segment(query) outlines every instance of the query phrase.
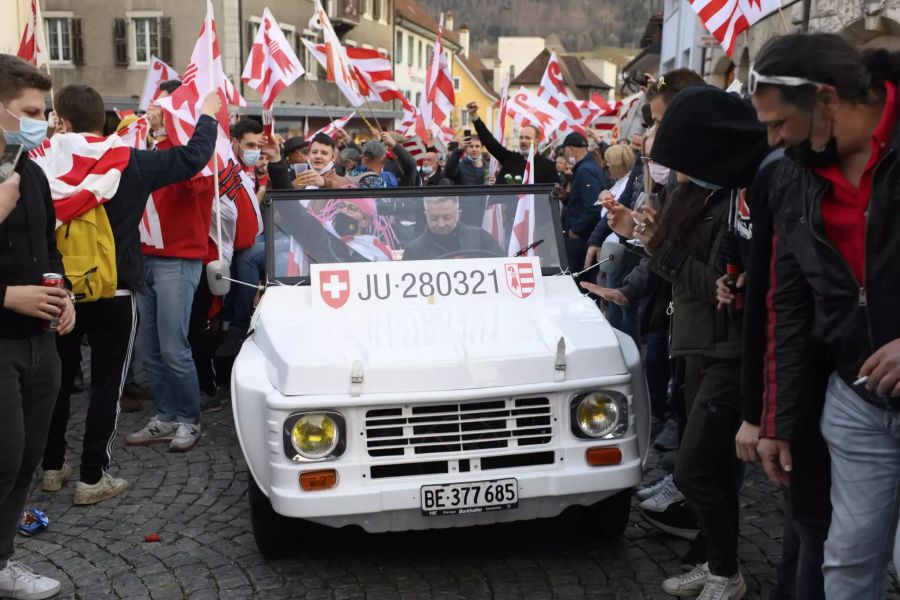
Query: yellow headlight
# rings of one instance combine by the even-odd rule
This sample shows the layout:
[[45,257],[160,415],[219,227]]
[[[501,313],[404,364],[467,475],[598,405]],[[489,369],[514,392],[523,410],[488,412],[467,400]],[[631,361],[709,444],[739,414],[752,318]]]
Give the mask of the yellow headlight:
[[578,405],[576,412],[576,422],[579,428],[583,433],[592,437],[602,437],[612,432],[619,423],[620,415],[618,404],[610,397],[601,393],[592,393],[583,398]]
[[303,458],[312,459],[322,458],[331,454],[335,449],[338,443],[340,434],[338,426],[328,414],[314,413],[302,416],[294,425],[291,434],[291,441],[294,448]]

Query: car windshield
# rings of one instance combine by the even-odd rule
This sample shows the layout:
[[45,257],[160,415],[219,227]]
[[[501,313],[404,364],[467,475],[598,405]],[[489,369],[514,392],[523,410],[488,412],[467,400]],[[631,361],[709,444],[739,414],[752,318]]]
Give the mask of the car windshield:
[[561,268],[559,232],[554,225],[558,221],[549,192],[523,194],[524,188],[505,190],[494,188],[459,190],[452,188],[419,188],[415,190],[354,190],[274,193],[266,211],[268,278],[282,281],[308,277],[310,266],[352,262],[417,261],[522,256],[538,256],[544,273],[559,272]]

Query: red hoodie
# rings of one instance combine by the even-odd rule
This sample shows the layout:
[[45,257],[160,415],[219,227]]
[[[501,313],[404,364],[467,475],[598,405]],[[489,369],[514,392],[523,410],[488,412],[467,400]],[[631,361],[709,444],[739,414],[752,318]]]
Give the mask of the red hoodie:
[[[143,255],[190,259],[205,259],[208,251],[207,243],[212,215],[212,205],[214,193],[213,177],[198,176],[161,188],[152,194],[152,201],[158,215],[162,237],[162,248],[141,244]],[[166,138],[157,145],[158,150],[166,150],[174,145]]]

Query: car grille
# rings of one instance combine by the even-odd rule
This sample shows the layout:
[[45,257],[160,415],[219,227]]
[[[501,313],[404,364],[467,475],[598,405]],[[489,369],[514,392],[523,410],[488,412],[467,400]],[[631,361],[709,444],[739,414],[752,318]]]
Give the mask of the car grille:
[[416,456],[452,452],[456,453],[535,446],[550,443],[552,435],[551,425],[552,413],[549,399],[542,397],[503,399],[446,404],[429,404],[373,409],[366,412],[365,436],[368,453],[371,457]]

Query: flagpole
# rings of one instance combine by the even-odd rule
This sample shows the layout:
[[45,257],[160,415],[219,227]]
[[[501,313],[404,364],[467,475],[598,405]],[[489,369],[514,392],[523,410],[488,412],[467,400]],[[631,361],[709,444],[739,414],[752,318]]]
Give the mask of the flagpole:
[[[380,125],[372,107],[371,106],[367,97],[364,97],[365,103],[368,108],[370,111],[378,127],[377,128],[380,133],[384,133],[384,132],[380,126]],[[361,111],[360,114],[362,115]]]
[[[223,261],[222,238],[222,218],[221,197],[219,187],[219,174],[218,155],[214,147],[213,158],[213,167],[214,199],[217,208],[216,213],[217,242],[218,256],[219,261]],[[213,31],[211,27],[207,30],[208,40],[208,50],[209,78],[210,88],[218,95],[218,90],[215,83],[214,66],[213,37]],[[212,9],[208,0],[208,10]],[[217,122],[217,139],[219,127]]]
[[325,113],[328,118],[333,125],[336,123],[333,117],[332,117],[324,100],[320,94],[314,82],[310,82],[315,94],[321,103]]
[[781,1],[779,0],[779,13],[781,20],[785,33],[789,33],[789,28],[785,17],[783,8],[781,4]]

